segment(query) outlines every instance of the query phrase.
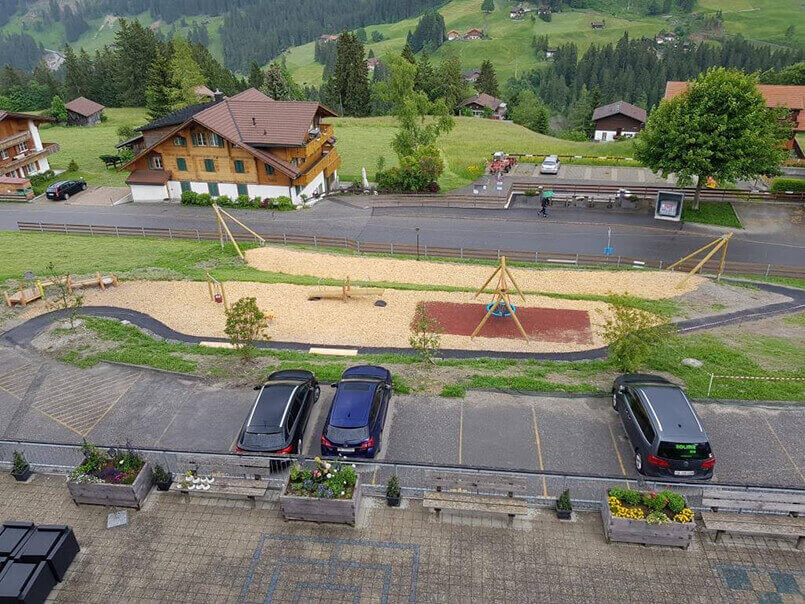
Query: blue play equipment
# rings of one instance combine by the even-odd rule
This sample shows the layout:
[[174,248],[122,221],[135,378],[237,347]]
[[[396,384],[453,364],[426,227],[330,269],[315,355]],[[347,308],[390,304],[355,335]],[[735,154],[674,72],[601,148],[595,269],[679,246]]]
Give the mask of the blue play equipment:
[[[492,302],[486,305],[487,312],[491,311],[492,316],[499,317],[508,317],[512,315],[512,312],[510,312],[504,301],[501,300],[497,302]],[[511,305],[512,310],[516,313],[516,307],[513,305]]]

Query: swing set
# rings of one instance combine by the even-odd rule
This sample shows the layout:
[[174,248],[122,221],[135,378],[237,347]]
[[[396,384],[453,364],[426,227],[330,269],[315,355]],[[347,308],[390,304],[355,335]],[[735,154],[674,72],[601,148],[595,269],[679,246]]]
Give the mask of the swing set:
[[222,251],[224,248],[224,234],[231,241],[239,257],[245,262],[245,257],[241,249],[226,222],[225,217],[229,219],[252,235],[261,245],[265,245],[265,239],[233,216],[221,208],[216,204],[212,204],[212,208],[216,216],[219,239]]

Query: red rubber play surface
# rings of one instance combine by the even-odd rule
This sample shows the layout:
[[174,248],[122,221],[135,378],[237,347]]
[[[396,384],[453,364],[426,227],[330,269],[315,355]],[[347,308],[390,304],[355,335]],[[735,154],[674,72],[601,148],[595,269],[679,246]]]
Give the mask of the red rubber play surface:
[[[529,337],[536,340],[565,343],[593,344],[590,320],[588,311],[526,307],[520,307],[513,302],[519,319]],[[438,322],[445,334],[470,336],[487,312],[485,304],[456,303],[446,302],[423,302],[428,314]],[[512,317],[499,317],[491,316],[477,336],[493,338],[523,339]]]

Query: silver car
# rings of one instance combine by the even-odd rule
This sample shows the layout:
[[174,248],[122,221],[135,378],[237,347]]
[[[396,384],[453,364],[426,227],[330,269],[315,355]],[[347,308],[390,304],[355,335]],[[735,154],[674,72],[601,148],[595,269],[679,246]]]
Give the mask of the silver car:
[[541,174],[558,174],[560,166],[560,161],[557,155],[548,155],[541,164],[540,171]]

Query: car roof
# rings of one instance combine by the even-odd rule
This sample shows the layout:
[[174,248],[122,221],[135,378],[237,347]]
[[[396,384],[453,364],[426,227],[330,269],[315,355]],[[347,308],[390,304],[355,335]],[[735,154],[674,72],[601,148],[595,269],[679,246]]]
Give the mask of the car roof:
[[271,373],[268,377],[267,382],[284,381],[293,381],[304,382],[314,377],[312,372],[305,370],[281,370]]
[[672,440],[702,442],[707,442],[707,435],[689,400],[681,389],[671,384],[654,384],[639,385],[635,389],[646,404],[650,414],[653,418],[659,433],[661,440]]
[[352,379],[361,378],[368,379],[385,380],[389,378],[390,373],[386,368],[372,365],[362,365],[348,368],[343,373],[341,377],[343,379]]
[[59,181],[52,183],[48,186],[51,187],[57,187],[61,185],[65,184],[70,181],[66,181],[62,180],[63,181]]
[[299,387],[299,383],[291,382],[276,382],[266,384],[261,390],[256,400],[246,425],[249,427],[258,426],[266,428],[282,428],[286,419],[287,411],[293,396]]
[[333,401],[330,414],[329,424],[343,428],[353,428],[367,425],[374,395],[379,385],[378,381],[349,380],[340,383]]

